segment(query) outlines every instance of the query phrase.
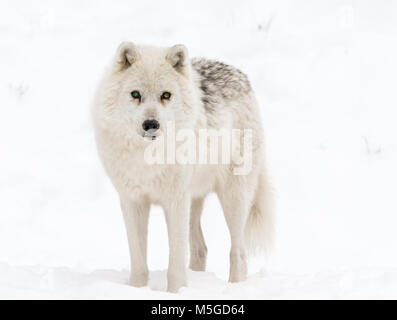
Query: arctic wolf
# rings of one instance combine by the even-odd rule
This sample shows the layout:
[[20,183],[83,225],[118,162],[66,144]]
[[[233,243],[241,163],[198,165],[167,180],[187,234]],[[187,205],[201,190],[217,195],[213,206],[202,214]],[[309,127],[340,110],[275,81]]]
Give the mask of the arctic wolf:
[[[169,245],[168,291],[175,292],[187,284],[187,268],[188,248],[190,243],[190,269],[204,272],[206,265],[207,250],[200,223],[204,200],[209,193],[215,192],[220,200],[231,237],[230,262],[230,282],[244,281],[247,276],[247,257],[249,253],[265,249],[271,240],[272,226],[272,199],[265,168],[263,136],[258,106],[247,76],[235,68],[220,62],[201,58],[189,59],[187,49],[182,45],[165,48],[137,46],[129,42],[120,45],[114,60],[105,73],[97,91],[92,111],[98,152],[105,169],[119,195],[128,237],[131,262],[130,284],[137,287],[146,286],[148,282],[147,251],[148,218],[151,204],[160,205],[164,209],[168,231]],[[145,150],[166,136],[166,127],[170,121],[176,130],[189,129],[196,133],[201,130],[242,129],[252,131],[250,149],[252,165],[248,173],[237,175],[234,171],[238,165],[232,156],[231,163],[207,164],[188,164],[172,163],[156,164],[145,162]],[[166,141],[167,147],[176,142]]]

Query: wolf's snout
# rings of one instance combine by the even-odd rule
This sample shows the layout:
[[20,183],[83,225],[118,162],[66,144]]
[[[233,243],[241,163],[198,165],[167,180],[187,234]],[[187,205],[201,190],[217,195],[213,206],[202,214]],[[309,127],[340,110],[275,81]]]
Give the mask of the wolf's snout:
[[147,132],[150,131],[155,131],[159,129],[160,127],[160,123],[156,120],[147,120],[143,122],[142,127],[143,125],[143,130]]

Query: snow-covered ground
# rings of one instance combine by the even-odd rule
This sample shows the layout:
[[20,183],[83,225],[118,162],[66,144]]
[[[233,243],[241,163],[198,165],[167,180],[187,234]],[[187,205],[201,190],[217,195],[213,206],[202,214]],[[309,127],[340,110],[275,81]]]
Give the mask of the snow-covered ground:
[[[397,298],[397,92],[397,3],[385,0],[316,0],[198,1],[56,0],[0,2],[0,147],[0,298],[89,298],[158,299],[243,298],[266,299],[290,298]],[[127,286],[129,261],[126,237],[116,194],[104,173],[97,158],[89,116],[89,106],[97,80],[119,43],[124,40],[159,45],[186,44],[192,56],[205,56],[236,65],[248,74],[261,102],[267,137],[269,167],[277,197],[277,235],[274,249],[265,266],[262,260],[251,261],[249,281],[238,284],[227,284],[229,240],[227,230],[218,201],[211,196],[206,203],[203,226],[209,252],[207,273],[189,272],[190,285],[177,295],[165,293],[168,253],[166,228],[161,209],[154,208],[150,220],[148,260],[151,271],[149,288],[138,289]]]

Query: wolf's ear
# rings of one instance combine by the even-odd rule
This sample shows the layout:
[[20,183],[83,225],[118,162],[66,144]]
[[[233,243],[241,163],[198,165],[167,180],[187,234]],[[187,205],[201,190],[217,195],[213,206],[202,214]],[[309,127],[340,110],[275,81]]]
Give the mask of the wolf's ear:
[[137,61],[137,60],[139,56],[136,46],[131,42],[124,42],[119,46],[116,59],[118,67],[120,71],[128,68]]
[[186,47],[183,45],[176,45],[170,48],[169,47],[166,57],[167,61],[175,68],[175,70],[187,76],[187,71],[188,53]]

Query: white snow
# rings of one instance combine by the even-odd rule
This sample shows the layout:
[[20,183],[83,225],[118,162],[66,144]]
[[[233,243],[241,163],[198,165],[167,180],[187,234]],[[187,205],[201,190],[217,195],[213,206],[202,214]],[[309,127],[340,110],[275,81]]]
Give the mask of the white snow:
[[[397,3],[390,1],[319,0],[195,1],[104,1],[19,0],[0,2],[0,147],[0,299],[22,298],[111,299],[227,299],[330,298],[335,299],[366,298],[397,298],[397,169],[397,93]],[[129,261],[126,237],[116,193],[105,175],[97,158],[89,116],[89,106],[98,78],[120,42],[125,40],[156,45],[186,44],[191,55],[218,59],[237,66],[248,74],[262,107],[267,139],[269,168],[277,195],[277,236],[274,250],[266,265],[259,258],[251,262],[249,280],[239,284],[227,284],[229,242],[228,233],[219,204],[214,196],[208,198],[203,219],[203,226],[209,250],[208,273],[189,272],[190,285],[177,295],[165,293],[168,253],[166,229],[161,209],[154,208],[150,220],[148,260],[151,272],[149,287],[138,289],[127,286]]]

